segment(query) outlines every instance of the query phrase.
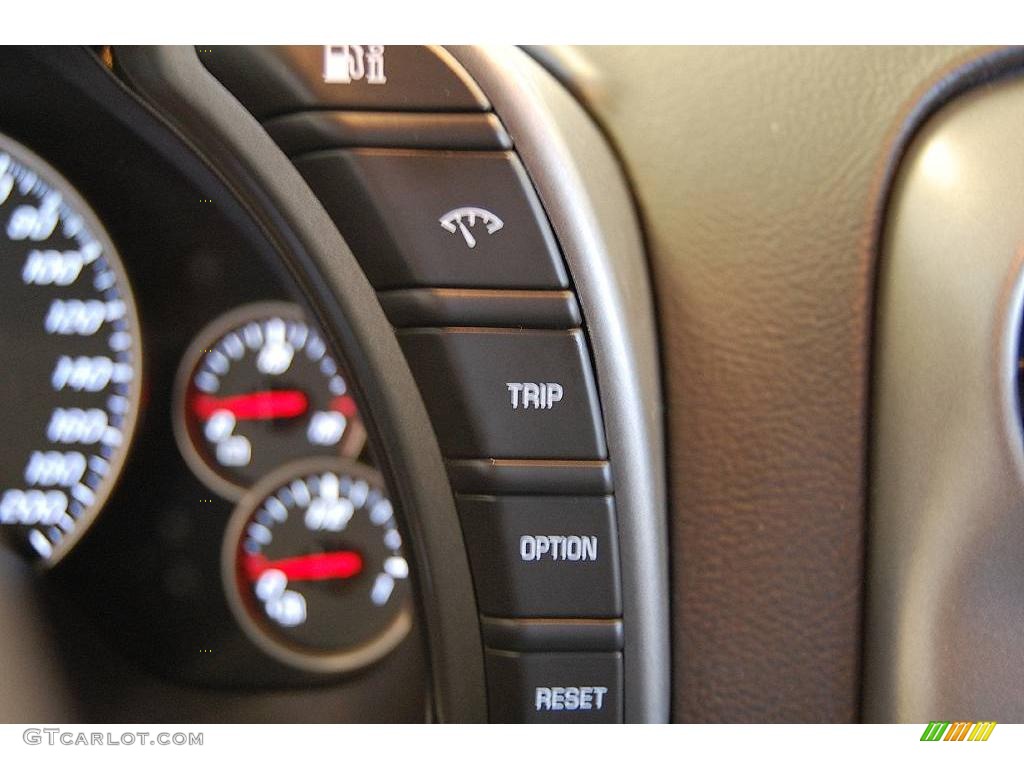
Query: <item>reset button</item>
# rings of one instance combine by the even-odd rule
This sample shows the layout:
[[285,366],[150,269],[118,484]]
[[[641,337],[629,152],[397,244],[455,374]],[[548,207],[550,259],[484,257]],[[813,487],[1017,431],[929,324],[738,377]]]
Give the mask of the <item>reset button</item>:
[[515,653],[488,649],[486,657],[490,721],[500,723],[616,723],[622,721],[622,661],[620,653]]

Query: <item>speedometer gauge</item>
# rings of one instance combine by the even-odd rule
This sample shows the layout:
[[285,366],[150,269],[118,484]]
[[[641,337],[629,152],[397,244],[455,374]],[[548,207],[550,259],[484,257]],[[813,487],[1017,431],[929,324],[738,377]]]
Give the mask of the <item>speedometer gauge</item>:
[[225,498],[235,499],[269,472],[292,459],[311,456],[357,457],[367,437],[346,379],[318,331],[308,323],[298,305],[270,302],[245,306],[224,315],[200,333],[186,356],[178,376],[176,434],[183,454],[196,474]]
[[131,292],[119,257],[98,219],[68,182],[38,156],[6,136],[0,135],[0,355],[0,413],[4,434],[0,446],[0,532],[17,547],[51,565],[60,559],[84,532],[103,505],[117,479],[133,429],[139,403],[138,321]]

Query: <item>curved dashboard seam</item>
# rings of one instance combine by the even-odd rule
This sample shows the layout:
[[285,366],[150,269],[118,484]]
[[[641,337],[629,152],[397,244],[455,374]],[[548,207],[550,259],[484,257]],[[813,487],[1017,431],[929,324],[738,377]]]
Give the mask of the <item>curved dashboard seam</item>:
[[661,369],[646,256],[635,213],[632,191],[622,174],[621,161],[609,148],[599,128],[572,94],[526,53],[514,48],[454,47],[453,52],[484,90],[520,152],[560,242],[574,284],[580,296],[597,375],[615,489],[623,591],[625,722],[666,722],[669,717],[670,646],[668,624],[668,566]]
[[[614,134],[605,123],[591,101],[600,98],[602,87],[600,74],[594,69],[585,53],[573,46],[527,45],[521,49],[570,93],[610,149],[610,155],[624,181],[625,193],[629,197],[636,220],[642,261],[649,281],[654,273],[653,251],[650,241],[650,228],[645,209],[638,193],[637,181]],[[666,367],[659,364],[655,373],[661,400],[661,491],[666,519],[661,522],[671,542],[671,517],[668,513],[673,504],[672,485],[668,482],[665,468],[668,464],[670,426],[664,396],[668,389]],[[659,293],[650,286],[648,290],[656,354],[659,361],[668,355],[661,327],[662,319]],[[669,587],[665,600],[669,617],[685,607],[685,596],[675,594]],[[670,636],[664,653],[670,676],[676,653],[680,652]],[[673,557],[666,555],[667,584],[673,584],[674,565]],[[673,721],[671,698],[669,694],[667,720]]]

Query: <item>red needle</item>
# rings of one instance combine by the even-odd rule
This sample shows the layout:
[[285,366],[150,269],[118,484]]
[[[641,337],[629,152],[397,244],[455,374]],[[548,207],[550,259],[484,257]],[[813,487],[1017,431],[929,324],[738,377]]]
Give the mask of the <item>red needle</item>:
[[316,581],[334,579],[346,579],[357,575],[361,572],[363,565],[362,557],[356,551],[336,551],[299,556],[272,561],[268,560],[262,555],[245,555],[243,561],[243,569],[249,581],[254,582],[266,571],[272,569],[280,571],[291,581]]
[[223,410],[232,413],[238,420],[264,420],[295,417],[304,414],[308,408],[308,399],[303,392],[296,390],[273,390],[222,397],[217,397],[206,394],[195,395],[192,406],[195,415],[202,421],[208,421],[215,412]]

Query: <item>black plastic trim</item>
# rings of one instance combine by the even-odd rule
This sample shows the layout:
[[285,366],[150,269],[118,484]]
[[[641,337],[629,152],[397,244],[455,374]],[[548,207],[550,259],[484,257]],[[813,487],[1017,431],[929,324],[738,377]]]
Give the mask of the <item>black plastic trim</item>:
[[293,156],[326,149],[358,147],[478,150],[506,150],[512,148],[512,141],[494,114],[367,112],[339,111],[303,111],[273,118],[264,122],[265,129],[286,154]]
[[447,462],[452,487],[459,493],[488,494],[603,495],[613,491],[611,467],[607,461],[586,461],[495,459],[470,459],[466,460],[451,460]]
[[306,294],[314,312],[334,346],[340,350],[358,386],[367,425],[387,449],[378,459],[404,515],[413,546],[413,563],[424,617],[433,681],[434,716],[441,721],[478,722],[486,719],[483,654],[469,565],[450,488],[447,483],[437,442],[411,373],[373,291],[356,260],[323,209],[287,157],[276,147],[256,120],[206,71],[192,47],[128,47],[115,49],[115,61],[138,94],[208,163],[258,222]]
[[491,648],[518,652],[569,651],[620,651],[623,647],[623,628],[621,619],[513,619],[481,616],[481,626],[485,644]]
[[550,329],[566,329],[579,327],[582,320],[578,303],[573,291],[546,291],[424,288],[384,291],[377,294],[391,323],[398,328],[462,326]]

